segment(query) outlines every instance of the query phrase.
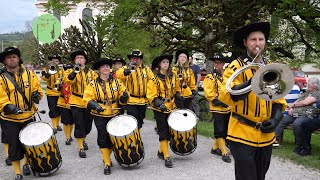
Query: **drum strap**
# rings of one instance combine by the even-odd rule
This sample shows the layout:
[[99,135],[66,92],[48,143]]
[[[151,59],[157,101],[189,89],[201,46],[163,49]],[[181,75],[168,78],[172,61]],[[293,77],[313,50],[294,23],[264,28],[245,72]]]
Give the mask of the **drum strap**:
[[106,100],[108,107],[109,105],[111,110],[112,108],[112,103],[109,98],[106,90],[106,83],[102,80],[100,83],[100,84],[102,88],[103,94],[104,92],[105,102]]
[[20,93],[23,98],[24,102],[27,104],[28,108],[28,110],[32,110],[30,109],[32,108],[30,103],[27,98],[25,94],[22,90],[21,88],[13,78],[6,70],[3,74],[8,78],[6,79],[9,79],[14,86],[16,90]]

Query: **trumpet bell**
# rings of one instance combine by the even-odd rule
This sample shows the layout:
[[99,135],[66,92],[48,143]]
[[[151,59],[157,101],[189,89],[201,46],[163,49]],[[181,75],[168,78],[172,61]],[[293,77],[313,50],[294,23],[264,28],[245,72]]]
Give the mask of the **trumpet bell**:
[[56,74],[59,70],[59,66],[56,64],[52,62],[49,62],[46,66],[47,72],[52,75]]
[[288,94],[292,89],[294,84],[294,77],[293,73],[289,67],[283,64],[277,63],[273,63],[262,67],[257,70],[252,78],[251,85],[251,90],[260,98],[269,101],[278,100],[276,99],[282,98]]

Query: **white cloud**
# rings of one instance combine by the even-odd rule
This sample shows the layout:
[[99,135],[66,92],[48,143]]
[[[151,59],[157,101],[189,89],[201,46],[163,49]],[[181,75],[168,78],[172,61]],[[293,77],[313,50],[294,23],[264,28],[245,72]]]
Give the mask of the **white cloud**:
[[0,12],[0,34],[5,33],[9,33],[19,31],[19,32],[24,31],[26,31],[26,22],[33,20],[36,16],[37,18],[37,9],[35,5],[37,1],[35,0],[3,0],[5,1],[1,1]]

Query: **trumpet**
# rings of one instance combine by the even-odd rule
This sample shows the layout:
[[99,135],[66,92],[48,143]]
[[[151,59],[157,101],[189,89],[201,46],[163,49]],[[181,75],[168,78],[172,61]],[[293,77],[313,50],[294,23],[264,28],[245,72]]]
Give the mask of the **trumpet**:
[[53,75],[57,73],[59,69],[59,66],[56,64],[52,62],[48,62],[50,63],[47,63],[46,68],[47,72],[51,75]]
[[75,64],[73,68],[73,69],[75,73],[79,73],[81,70],[81,65],[79,64]]
[[[255,60],[259,54],[258,52],[256,56],[253,60],[252,63],[242,67],[232,74],[228,80],[226,84],[226,89],[229,94],[234,95],[241,95],[249,92],[252,90],[255,94],[258,97],[268,101],[276,100],[285,96],[290,92],[294,84],[294,76],[292,72],[289,67],[283,64],[278,63],[274,63],[266,65],[259,63],[255,63]],[[230,86],[234,79],[242,73],[251,68],[259,68],[253,76],[251,81],[251,85],[239,90],[232,90]],[[259,51],[259,48],[256,48],[257,52]]]
[[53,89],[57,91],[59,91],[61,89],[62,85],[62,81],[61,80],[57,80],[54,85],[54,88]]
[[135,71],[136,69],[136,62],[131,63],[129,64],[130,68],[131,71]]

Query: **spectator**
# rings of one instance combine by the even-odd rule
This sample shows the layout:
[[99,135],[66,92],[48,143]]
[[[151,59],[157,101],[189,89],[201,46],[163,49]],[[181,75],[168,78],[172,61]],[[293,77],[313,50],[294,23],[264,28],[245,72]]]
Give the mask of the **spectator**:
[[279,124],[276,129],[276,138],[278,142],[281,141],[280,137],[281,139],[285,127],[288,125],[292,123],[293,125],[293,131],[295,135],[296,148],[295,148],[294,152],[299,155],[300,155],[301,152],[303,148],[304,138],[303,132],[301,126],[303,121],[305,121],[308,119],[312,119],[317,117],[318,115],[316,112],[318,111],[316,107],[313,106],[313,103],[318,102],[316,101],[320,98],[319,83],[319,79],[313,77],[308,80],[308,91],[304,93],[300,96],[298,100],[289,107],[288,116],[285,116]]
[[[198,91],[200,81],[201,77],[201,71],[199,66],[193,63],[193,59],[191,55],[189,58],[189,66],[192,70],[193,71],[196,84],[196,91]],[[196,94],[192,101],[190,109],[199,117],[200,107],[198,101],[198,95]]]
[[291,107],[293,103],[297,101],[299,98],[300,93],[300,89],[298,85],[296,84],[295,83],[291,91],[284,97],[288,105],[288,106],[285,111],[284,114],[284,115],[288,115],[289,107]]

